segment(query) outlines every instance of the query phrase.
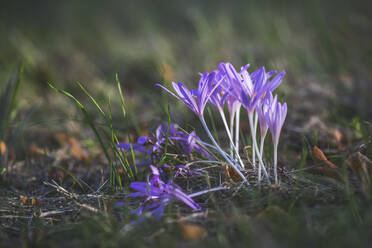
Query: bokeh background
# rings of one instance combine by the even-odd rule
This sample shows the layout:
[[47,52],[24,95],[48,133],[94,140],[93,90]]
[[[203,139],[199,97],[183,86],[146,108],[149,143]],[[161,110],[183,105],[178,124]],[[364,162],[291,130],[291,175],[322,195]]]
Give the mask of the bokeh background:
[[[372,224],[371,177],[372,169],[372,22],[371,18],[372,0],[303,0],[210,0],[102,1],[0,0],[0,247],[115,247],[119,246],[138,247],[198,247],[293,247],[370,247]],[[172,81],[181,81],[191,88],[198,86],[199,72],[216,70],[218,62],[231,62],[236,68],[249,63],[251,71],[265,65],[267,70],[286,70],[286,76],[276,92],[288,105],[288,114],[281,136],[278,161],[283,184],[279,187],[232,187],[233,192],[210,195],[203,203],[207,211],[188,220],[201,224],[195,233],[209,235],[199,243],[181,243],[184,238],[182,204],[175,204],[167,210],[167,217],[160,221],[145,222],[134,230],[126,209],[115,209],[116,203],[125,199],[130,181],[122,168],[116,168],[125,186],[123,191],[115,191],[108,182],[112,171],[96,137],[76,105],[71,99],[51,89],[47,83],[69,92],[86,106],[99,133],[110,131],[96,107],[75,82],[81,82],[108,113],[111,102],[114,129],[120,141],[135,143],[139,135],[152,135],[159,124],[166,122],[169,117],[187,131],[195,130],[202,140],[209,141],[195,115],[181,103],[154,85],[159,82],[169,88]],[[8,78],[14,78],[21,66],[23,71],[15,104],[3,104]],[[211,187],[210,178],[220,181],[226,175],[223,185],[239,185],[224,168],[216,167],[216,175],[208,174],[199,181],[205,184],[189,183],[198,189],[206,184]],[[71,197],[67,197],[44,183],[54,181],[98,209],[94,214],[87,212]],[[241,153],[249,156],[249,131],[246,115],[242,114],[241,123]],[[215,135],[224,130],[218,114],[212,109],[206,113],[206,119]],[[115,77],[117,73],[125,96],[127,116],[123,117]],[[161,162],[174,166],[186,162],[181,155],[168,153]],[[128,155],[129,163],[148,159],[147,154]],[[146,180],[148,166],[139,166],[138,181]],[[272,146],[265,141],[265,158],[271,164]],[[197,192],[187,184],[179,184],[184,191]],[[226,137],[219,135],[222,146],[227,146]],[[110,147],[105,138],[103,147]],[[334,162],[332,169],[325,167]]]
[[160,82],[169,87],[172,81],[180,81],[191,87],[195,87],[199,78],[198,73],[216,69],[217,63],[229,61],[238,68],[250,62],[252,70],[265,65],[267,69],[284,70],[288,73],[278,93],[289,103],[289,128],[302,127],[314,117],[326,122],[348,125],[356,118],[360,120],[371,120],[372,112],[371,104],[372,26],[370,15],[371,1],[290,1],[177,1],[115,1],[103,2],[98,0],[84,1],[17,1],[3,0],[0,4],[0,80],[2,85],[19,64],[24,66],[24,70],[18,108],[26,112],[32,110],[31,125],[51,129],[65,128],[63,120],[70,120],[76,117],[77,109],[73,107],[73,103],[49,88],[47,82],[70,92],[84,102],[89,102],[75,82],[80,81],[103,104],[111,96],[114,113],[120,113],[120,100],[116,92],[115,73],[119,75],[127,102],[128,120],[125,124],[117,121],[117,128],[139,131],[149,129],[166,119],[165,108],[169,101],[173,120],[180,123],[195,118],[189,110],[164,93],[153,85]]

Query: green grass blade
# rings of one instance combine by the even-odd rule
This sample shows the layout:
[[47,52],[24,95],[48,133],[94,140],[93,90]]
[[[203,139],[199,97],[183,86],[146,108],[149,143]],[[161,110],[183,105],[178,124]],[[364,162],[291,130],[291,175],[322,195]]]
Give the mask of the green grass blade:
[[106,115],[98,103],[93,97],[85,88],[81,83],[77,82],[77,83],[79,86],[83,91],[91,100],[101,113],[105,118],[106,116]]
[[116,74],[116,79],[117,85],[121,100],[121,106],[123,114],[124,119],[126,116],[125,104],[124,97],[122,91],[120,82],[118,76],[118,74]]
[[[49,87],[50,87],[54,90],[74,100],[82,112],[85,119],[86,120],[93,131],[105,155],[105,156],[109,163],[112,172],[115,172],[116,170],[112,160],[108,152],[100,135],[94,123],[83,104],[80,103],[74,96],[67,92],[63,90],[57,88],[52,85],[53,84],[48,83]],[[114,184],[116,182],[112,181],[113,185]]]

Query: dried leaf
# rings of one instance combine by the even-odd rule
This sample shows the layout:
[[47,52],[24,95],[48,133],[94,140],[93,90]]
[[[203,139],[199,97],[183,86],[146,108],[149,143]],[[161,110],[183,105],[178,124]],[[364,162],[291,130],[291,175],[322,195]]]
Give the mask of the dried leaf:
[[327,158],[320,148],[316,146],[314,146],[312,154],[313,154],[314,159],[318,162],[323,162],[324,165],[329,167],[330,168],[337,169],[337,166],[335,165],[327,159]]
[[55,135],[55,139],[57,140],[59,144],[63,146],[68,145],[68,136],[66,134],[62,133],[56,133]]
[[341,151],[345,151],[346,149],[345,144],[349,143],[348,142],[347,136],[339,130],[337,129],[333,129],[329,131],[333,137],[333,138],[332,142],[336,145],[338,150]]
[[4,142],[0,140],[0,155],[5,155],[5,154],[7,151],[7,147],[5,143],[6,142]]
[[179,226],[181,231],[182,237],[185,241],[196,241],[204,238],[208,236],[208,234],[206,230],[202,226],[195,224],[190,224],[182,222],[179,222]]
[[226,176],[230,183],[234,184],[234,183],[242,181],[242,179],[240,175],[236,172],[236,170],[227,164],[225,164],[223,165],[225,170]]
[[19,198],[23,205],[37,206],[41,204],[40,203],[39,199],[33,198],[34,197],[29,197],[24,195],[20,195]]
[[319,161],[326,161],[328,160],[325,155],[321,150],[319,147],[315,146],[313,147],[313,151],[312,153],[314,158]]
[[272,190],[276,190],[280,189],[280,186],[276,184],[268,184],[268,188]]
[[45,155],[45,151],[37,146],[38,145],[32,144],[31,144],[29,148],[29,152],[31,156],[43,156]]
[[68,147],[71,155],[85,163],[88,163],[89,159],[87,152],[83,149],[80,143],[80,142],[73,137],[71,137],[63,133],[59,133],[55,134],[55,136],[56,140],[60,143],[61,146]]
[[370,178],[372,175],[372,161],[367,157],[359,152],[355,152],[349,156],[346,162],[349,169],[351,169],[358,177],[360,181],[362,190],[366,196],[369,196],[368,190],[370,187]]
[[328,177],[334,178],[340,180],[342,180],[342,177],[339,170],[338,171],[338,167],[328,160],[327,158],[320,148],[316,146],[314,146],[312,153],[313,156],[316,161],[319,162],[319,166],[314,169],[316,172]]
[[371,174],[372,172],[372,161],[367,157],[359,152],[355,152],[349,156],[346,162],[349,168],[354,171],[357,172],[361,172]]

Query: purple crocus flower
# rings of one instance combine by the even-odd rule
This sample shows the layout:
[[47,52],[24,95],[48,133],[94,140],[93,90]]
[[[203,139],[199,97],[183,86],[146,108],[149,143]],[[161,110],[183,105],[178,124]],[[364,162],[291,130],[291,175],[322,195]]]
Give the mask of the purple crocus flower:
[[185,138],[186,147],[185,145],[186,152],[184,153],[190,155],[192,150],[194,150],[205,157],[209,158],[210,160],[214,160],[213,156],[212,156],[199,144],[201,140],[200,139],[196,134],[195,131],[192,131],[189,135],[185,134],[184,134],[186,137]]
[[[248,113],[253,113],[260,101],[266,90],[264,86],[266,77],[266,73],[264,68],[263,67],[258,70],[258,71],[254,77],[251,77],[248,72],[246,70],[241,73],[243,78],[243,81],[242,86],[240,90],[241,97],[240,98],[242,105],[247,109]],[[253,85],[252,83],[252,78],[254,81]]]
[[272,137],[273,142],[276,146],[279,142],[279,139],[281,130],[285,120],[287,112],[287,104],[284,102],[282,105],[281,103],[277,101],[277,96],[273,97],[272,94],[268,100],[268,104],[267,108],[264,113],[265,119],[270,130]]
[[227,105],[228,111],[230,116],[234,116],[234,115],[238,109],[239,109],[241,105],[238,99],[237,99],[231,95],[228,95],[225,100]]
[[[263,155],[264,143],[268,128],[268,125],[265,118],[265,112],[266,114],[270,106],[270,99],[266,99],[268,98],[266,96],[265,99],[259,103],[258,107],[256,109],[260,127],[260,149],[259,151],[262,158],[263,158]],[[260,163],[258,175],[258,179],[259,183],[261,180],[261,176],[262,166]],[[270,96],[272,97],[272,95],[270,92]]]
[[273,97],[270,94],[268,106],[269,104],[269,106],[267,110],[264,114],[265,118],[270,130],[272,138],[274,149],[274,169],[275,183],[278,184],[277,167],[277,153],[280,134],[283,125],[286,117],[287,111],[287,104],[285,103],[281,104],[280,102],[277,102],[277,96]]
[[267,133],[268,127],[267,120],[266,122],[265,116],[265,112],[266,114],[269,108],[269,99],[266,99],[266,98],[262,101],[261,101],[259,105],[256,109],[258,117],[260,127],[260,131],[261,137],[265,137]]
[[[237,72],[233,66],[229,63],[219,63],[219,70],[225,74],[230,86],[228,89],[231,95],[241,102],[242,105],[246,108],[249,113],[253,113],[258,105],[260,100],[265,96],[267,92],[271,92],[277,88],[280,84],[286,72],[283,71],[277,74],[273,79],[269,81],[272,76],[275,75],[276,71],[272,71],[266,72],[264,67],[259,68],[250,74],[247,70],[249,65],[242,67],[240,73]],[[226,84],[221,84],[224,86]]]
[[200,139],[193,130],[190,134],[188,134],[177,130],[177,125],[173,124],[162,124],[157,127],[155,134],[155,137],[149,137],[143,136],[138,138],[137,143],[133,144],[127,143],[119,143],[117,146],[118,148],[123,150],[130,151],[132,145],[132,149],[137,152],[142,153],[148,154],[151,158],[148,160],[139,162],[137,165],[148,164],[154,158],[158,158],[162,156],[164,152],[165,145],[167,141],[167,134],[168,136],[168,144],[182,150],[182,153],[188,156],[194,151],[212,160],[215,159],[197,142],[201,140]]
[[226,99],[228,96],[229,95],[225,92],[224,92],[222,87],[218,87],[215,92],[211,95],[210,100],[209,100],[211,104],[215,106],[220,110],[224,108],[224,106]]
[[263,90],[266,92],[272,92],[280,85],[283,78],[285,74],[285,72],[283,71],[279,73],[271,80],[269,80],[272,76],[276,74],[276,71],[272,71],[266,72],[264,67],[259,68],[250,75],[251,79],[255,82],[259,82],[258,84],[256,83],[253,86],[253,93]]
[[151,153],[151,150],[146,147],[146,143],[149,138],[144,136],[142,136],[138,138],[137,143],[133,144],[127,143],[119,143],[117,146],[118,148],[123,150],[130,151],[132,146],[132,148],[133,150],[141,153]]
[[262,81],[264,78],[261,74],[265,72],[261,70],[255,73],[255,78],[256,83],[254,85],[247,69],[249,65],[243,67],[239,74],[234,67],[229,63],[219,63],[219,69],[221,73],[225,74],[226,78],[227,84],[223,84],[226,88],[227,91],[245,107],[249,113],[253,113],[253,112],[261,97],[264,91],[260,85],[262,85]]
[[145,212],[149,212],[151,214],[156,218],[159,218],[163,215],[164,209],[171,201],[176,200],[183,202],[191,208],[195,210],[201,210],[201,207],[190,197],[182,191],[180,187],[171,180],[166,183],[161,179],[161,173],[157,167],[150,165],[152,177],[150,180],[149,176],[147,182],[133,182],[130,186],[135,192],[129,195],[131,197],[145,197],[141,204],[139,208],[131,212],[140,215]]
[[214,92],[221,82],[215,83],[216,72],[209,73],[207,72],[202,74],[198,87],[197,91],[190,90],[185,86],[181,83],[172,83],[173,87],[176,92],[176,94],[159,84],[155,85],[160,87],[175,97],[182,102],[196,114],[200,119],[203,115],[205,107],[211,96]]

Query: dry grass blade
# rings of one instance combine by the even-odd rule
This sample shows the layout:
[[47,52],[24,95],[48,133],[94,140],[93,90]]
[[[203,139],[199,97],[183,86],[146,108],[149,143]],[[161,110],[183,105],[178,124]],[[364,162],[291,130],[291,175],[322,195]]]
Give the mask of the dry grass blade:
[[52,179],[53,184],[48,182],[44,182],[44,184],[52,187],[56,189],[57,191],[74,200],[75,204],[79,206],[92,212],[97,213],[99,212],[99,209],[96,208],[87,204],[80,202],[78,198],[78,195],[69,192],[65,189],[59,185],[53,180]]

